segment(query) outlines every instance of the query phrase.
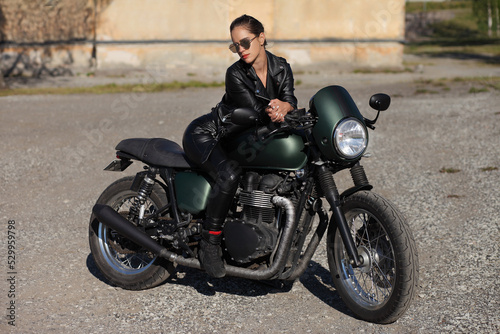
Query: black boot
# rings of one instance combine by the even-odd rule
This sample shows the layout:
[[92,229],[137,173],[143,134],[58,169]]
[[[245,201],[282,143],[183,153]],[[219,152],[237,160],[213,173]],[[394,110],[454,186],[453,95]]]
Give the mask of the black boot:
[[226,158],[225,153],[216,147],[211,156],[212,171],[216,174],[216,185],[211,191],[207,205],[206,219],[203,224],[202,235],[202,239],[200,245],[199,259],[202,267],[211,276],[219,278],[225,276],[226,272],[222,258],[222,251],[220,246],[222,238],[222,227],[236,192],[241,172],[241,169],[237,163]]
[[200,244],[199,258],[202,268],[206,271],[208,275],[218,278],[224,277],[226,274],[224,263],[222,259],[222,251],[220,245],[222,237],[222,231],[212,231],[203,229],[202,234],[202,238]]

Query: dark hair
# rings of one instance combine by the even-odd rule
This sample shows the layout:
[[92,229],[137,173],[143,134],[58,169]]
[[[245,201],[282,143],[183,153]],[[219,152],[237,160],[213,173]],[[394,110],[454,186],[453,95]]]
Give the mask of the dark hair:
[[[234,28],[242,26],[246,28],[249,32],[259,37],[260,33],[264,33],[264,27],[262,23],[253,17],[245,14],[235,19],[234,19],[230,26],[230,32],[232,32]],[[267,40],[264,41],[264,46],[267,45]]]

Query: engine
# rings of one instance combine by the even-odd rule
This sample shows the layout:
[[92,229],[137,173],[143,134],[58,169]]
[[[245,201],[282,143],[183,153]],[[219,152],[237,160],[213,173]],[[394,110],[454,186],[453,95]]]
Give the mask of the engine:
[[262,176],[251,171],[244,176],[243,187],[239,194],[239,204],[242,210],[237,215],[238,219],[228,219],[225,224],[224,230],[225,242],[225,246],[233,261],[241,263],[247,263],[269,254],[274,250],[279,234],[275,218],[276,210],[270,199],[276,194],[276,190],[283,182],[283,178],[274,174],[270,174]]

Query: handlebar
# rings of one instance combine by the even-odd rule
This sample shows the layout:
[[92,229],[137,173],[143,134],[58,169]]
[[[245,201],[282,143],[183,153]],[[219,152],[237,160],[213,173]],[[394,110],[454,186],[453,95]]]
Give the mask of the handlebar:
[[305,108],[300,109],[296,109],[289,112],[284,118],[284,123],[270,123],[270,125],[262,128],[257,131],[258,136],[261,140],[265,140],[270,137],[276,134],[292,130],[306,130],[311,128],[316,124],[317,118],[307,112]]
[[318,118],[307,112],[305,108],[297,109],[293,110],[286,115],[285,116],[285,122],[289,125],[294,129],[298,130],[302,130],[307,129],[315,125]]

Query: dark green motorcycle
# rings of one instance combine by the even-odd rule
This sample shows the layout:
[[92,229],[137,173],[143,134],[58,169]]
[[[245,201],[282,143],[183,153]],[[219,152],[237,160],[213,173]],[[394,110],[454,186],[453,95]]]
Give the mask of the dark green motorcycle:
[[[384,94],[374,94],[369,105],[378,111],[376,119],[368,120],[362,116],[348,92],[340,86],[329,86],[319,91],[310,101],[309,110],[301,109],[288,114],[283,123],[266,127],[258,126],[258,112],[246,109],[236,109],[230,116],[233,124],[249,128],[236,137],[221,142],[232,159],[237,160],[244,173],[224,226],[223,252],[227,275],[256,280],[292,282],[303,274],[326,230],[328,262],[335,287],[348,307],[361,319],[378,323],[392,323],[407,310],[416,292],[418,276],[418,261],[415,243],[405,218],[389,201],[374,193],[360,161],[368,145],[368,128],[373,129],[380,112],[389,108],[390,97]],[[201,269],[197,256],[202,223],[213,180],[189,161],[178,144],[162,138],[125,139],[117,145],[117,158],[105,170],[123,171],[135,160],[145,163],[145,171],[117,180],[103,192],[93,209],[89,232],[90,248],[97,266],[110,282],[125,289],[139,290],[154,287],[164,282],[175,270],[175,264]],[[340,194],[332,175],[349,168],[354,185]]]

